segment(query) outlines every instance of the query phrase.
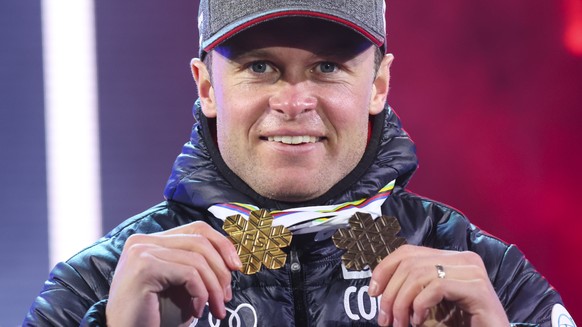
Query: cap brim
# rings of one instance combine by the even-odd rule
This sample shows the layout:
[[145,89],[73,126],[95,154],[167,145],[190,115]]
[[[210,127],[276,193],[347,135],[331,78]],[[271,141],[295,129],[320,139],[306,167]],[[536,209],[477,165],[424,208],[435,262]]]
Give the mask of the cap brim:
[[235,35],[251,27],[264,22],[285,17],[311,17],[325,20],[340,24],[357,32],[377,46],[384,49],[384,38],[381,39],[373,35],[365,29],[352,22],[337,16],[325,13],[312,11],[300,10],[285,10],[248,17],[242,20],[237,21],[223,28],[211,38],[202,43],[201,48],[201,56],[215,48],[218,45]]

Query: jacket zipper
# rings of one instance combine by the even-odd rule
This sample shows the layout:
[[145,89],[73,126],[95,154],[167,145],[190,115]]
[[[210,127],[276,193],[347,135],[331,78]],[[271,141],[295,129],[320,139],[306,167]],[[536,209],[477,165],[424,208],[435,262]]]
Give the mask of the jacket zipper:
[[295,249],[291,249],[289,254],[290,258],[291,284],[292,289],[293,293],[294,304],[294,308],[295,326],[307,326],[307,313],[305,301],[304,296],[304,284],[302,276],[302,267],[298,255],[297,251]]

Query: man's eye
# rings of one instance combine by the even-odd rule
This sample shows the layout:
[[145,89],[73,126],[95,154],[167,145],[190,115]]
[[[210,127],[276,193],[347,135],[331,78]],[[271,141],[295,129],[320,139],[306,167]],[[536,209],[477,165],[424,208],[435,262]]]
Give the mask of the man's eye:
[[323,62],[319,64],[319,68],[322,73],[332,73],[337,70],[337,65],[331,62]]
[[253,62],[250,66],[251,70],[255,73],[264,73],[270,71],[270,67],[266,62],[262,61],[256,61],[258,62]]

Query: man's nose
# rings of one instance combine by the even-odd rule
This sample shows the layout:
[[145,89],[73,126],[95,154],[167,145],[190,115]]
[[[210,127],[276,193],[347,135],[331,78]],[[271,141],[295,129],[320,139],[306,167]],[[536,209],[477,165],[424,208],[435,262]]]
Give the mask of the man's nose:
[[300,115],[308,112],[313,111],[317,108],[317,99],[313,94],[307,82],[293,83],[295,84],[286,83],[280,87],[277,93],[270,97],[269,102],[270,108],[276,112],[284,115],[285,119],[295,119]]

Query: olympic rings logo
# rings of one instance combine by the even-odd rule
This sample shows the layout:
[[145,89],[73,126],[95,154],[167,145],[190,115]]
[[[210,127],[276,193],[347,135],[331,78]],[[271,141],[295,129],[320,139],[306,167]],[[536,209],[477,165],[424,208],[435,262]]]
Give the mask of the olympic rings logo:
[[[239,305],[233,310],[226,308],[229,327],[237,327],[248,326],[257,327],[258,318],[256,311],[254,307],[247,303],[244,303]],[[209,311],[208,317],[208,321],[210,326],[215,327],[219,327],[221,320],[214,318]],[[253,317],[252,321],[248,320],[242,320],[241,313],[242,309],[249,310]],[[197,325],[199,319],[194,319],[194,320],[189,327],[193,327]]]

